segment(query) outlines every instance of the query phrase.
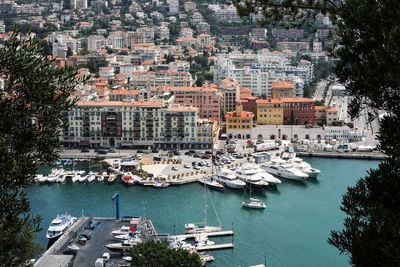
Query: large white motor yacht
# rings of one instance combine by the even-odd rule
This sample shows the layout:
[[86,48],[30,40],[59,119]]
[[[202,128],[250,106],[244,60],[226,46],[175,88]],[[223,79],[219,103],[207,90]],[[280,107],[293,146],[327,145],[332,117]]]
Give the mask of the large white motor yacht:
[[270,173],[270,174],[278,176],[286,179],[297,180],[302,180],[308,178],[308,175],[299,170],[295,168],[294,167],[293,165],[272,160],[272,161],[268,163],[263,165],[264,170]]
[[47,178],[47,182],[53,183],[51,182],[56,182],[56,181],[58,178],[60,174],[60,170],[59,170],[55,168],[53,168]]
[[61,215],[57,215],[57,217],[53,220],[52,221],[47,231],[46,236],[49,240],[50,239],[56,238],[60,236],[71,226],[72,226],[77,219],[76,217],[72,217],[71,215],[67,214],[63,214]]
[[241,189],[247,184],[241,180],[238,179],[236,175],[232,170],[226,168],[222,168],[217,171],[217,176],[215,176],[215,180],[224,185],[230,188],[235,189]]
[[263,176],[259,173],[259,169],[254,166],[254,164],[250,163],[246,163],[240,168],[236,171],[236,174],[239,179],[246,183],[247,186],[253,189],[258,190],[263,190],[268,186],[268,182],[264,180]]
[[295,157],[289,158],[287,162],[291,164],[297,169],[308,175],[309,178],[317,178],[317,177],[320,172],[320,170],[314,168],[313,169],[309,163],[305,162],[300,158],[293,156]]
[[192,223],[188,223],[190,224],[185,224],[185,234],[192,234],[205,233],[221,231],[222,229],[222,227],[218,226],[210,226],[196,225]]

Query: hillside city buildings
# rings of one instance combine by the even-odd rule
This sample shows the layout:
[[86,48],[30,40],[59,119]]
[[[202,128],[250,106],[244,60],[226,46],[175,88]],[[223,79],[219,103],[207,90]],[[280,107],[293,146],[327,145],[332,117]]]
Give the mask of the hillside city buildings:
[[[90,76],[89,82],[78,86],[76,96],[80,98],[77,106],[64,114],[69,126],[63,130],[61,138],[65,146],[74,147],[84,146],[99,147],[143,147],[154,146],[163,148],[184,147],[210,147],[212,127],[232,138],[251,138],[259,136],[281,138],[289,136],[284,131],[289,126],[303,127],[307,125],[321,130],[321,134],[308,138],[323,138],[325,126],[343,123],[343,109],[328,101],[324,105],[304,96],[308,94],[307,87],[315,78],[316,69],[321,61],[328,63],[332,60],[326,53],[327,47],[335,47],[337,39],[334,30],[322,17],[316,33],[301,29],[265,28],[254,22],[263,18],[262,14],[253,14],[246,27],[238,26],[242,19],[238,16],[234,6],[216,3],[200,5],[196,2],[171,0],[146,2],[141,0],[131,1],[128,6],[119,1],[106,2],[102,1],[72,0],[68,2],[44,1],[33,4],[18,4],[11,0],[0,1],[0,14],[6,14],[8,19],[0,19],[0,41],[5,43],[10,37],[15,23],[32,28],[31,36],[42,38],[43,54],[52,57],[58,67],[74,67],[78,77]],[[342,86],[335,86],[327,97],[344,97]],[[267,129],[281,130],[267,135]],[[5,80],[0,78],[0,85],[4,86]],[[333,130],[325,136],[334,136]],[[348,131],[339,136],[349,136]]]

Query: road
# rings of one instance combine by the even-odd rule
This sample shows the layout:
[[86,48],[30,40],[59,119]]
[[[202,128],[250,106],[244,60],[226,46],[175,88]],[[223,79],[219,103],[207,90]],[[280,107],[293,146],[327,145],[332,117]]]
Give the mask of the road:
[[322,101],[323,99],[324,94],[326,90],[327,85],[327,81],[326,80],[322,80],[324,81],[321,81],[317,84],[313,99],[316,100]]

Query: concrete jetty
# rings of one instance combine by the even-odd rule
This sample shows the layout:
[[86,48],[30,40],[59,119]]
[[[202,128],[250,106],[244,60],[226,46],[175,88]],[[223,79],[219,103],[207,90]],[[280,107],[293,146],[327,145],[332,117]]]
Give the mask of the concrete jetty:
[[386,155],[380,152],[335,152],[317,151],[313,151],[311,152],[296,152],[296,156],[297,155],[301,157],[315,157],[330,158],[355,159],[376,160],[384,160],[386,157]]
[[228,230],[226,231],[221,231],[205,233],[189,234],[178,235],[170,236],[170,238],[194,238],[200,236],[205,236],[210,237],[221,236],[234,235],[234,234],[233,230]]

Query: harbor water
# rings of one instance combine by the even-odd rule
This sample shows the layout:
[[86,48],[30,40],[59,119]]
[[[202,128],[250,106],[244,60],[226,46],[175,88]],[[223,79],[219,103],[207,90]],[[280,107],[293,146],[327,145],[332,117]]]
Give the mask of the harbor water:
[[[305,158],[312,166],[322,171],[317,180],[304,182],[293,182],[285,180],[276,190],[268,191],[263,195],[255,196],[265,202],[268,207],[264,210],[253,210],[242,208],[243,192],[226,189],[224,192],[210,191],[218,215],[222,223],[224,230],[233,229],[235,233],[233,237],[234,249],[230,249],[210,252],[216,260],[206,266],[249,266],[266,262],[268,266],[322,266],[329,267],[348,266],[348,255],[340,255],[338,250],[326,242],[332,229],[341,229],[345,215],[340,209],[341,199],[348,186],[353,186],[360,177],[364,177],[369,169],[378,167],[379,161],[333,159]],[[158,233],[183,234],[185,223],[204,221],[204,208],[203,187],[197,183],[161,189],[139,186],[127,187],[118,182],[112,185],[96,182],[81,184],[77,183],[33,185],[27,188],[33,214],[41,214],[43,218],[42,224],[43,230],[37,235],[37,241],[46,247],[48,242],[45,236],[46,229],[51,221],[57,214],[66,212],[78,217],[84,212],[84,216],[115,217],[115,209],[111,198],[115,192],[119,192],[120,198],[121,215],[147,216],[151,219]],[[207,201],[207,225],[217,225],[217,220],[212,203]],[[218,243],[232,243],[232,237],[211,238]],[[89,167],[82,163],[77,168]],[[94,170],[100,167],[92,164]]]

